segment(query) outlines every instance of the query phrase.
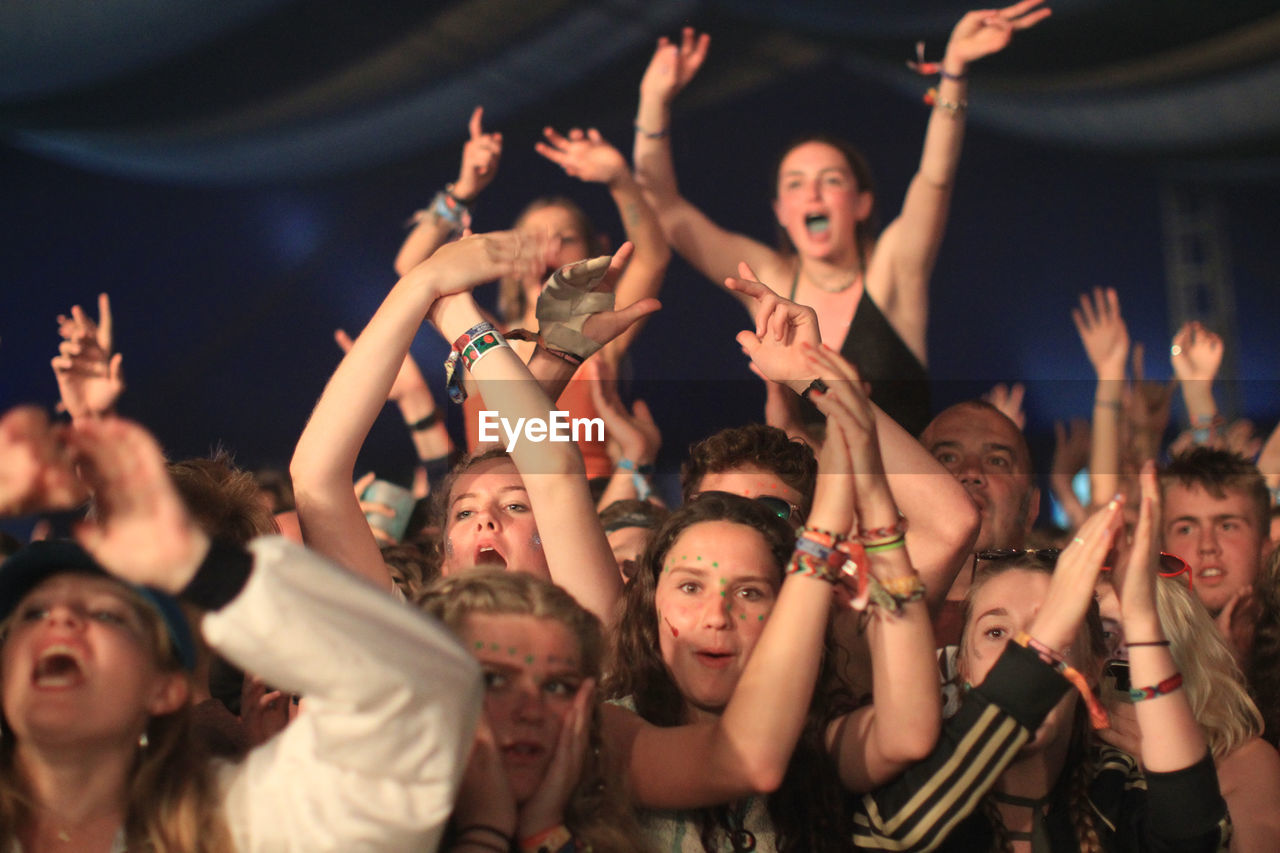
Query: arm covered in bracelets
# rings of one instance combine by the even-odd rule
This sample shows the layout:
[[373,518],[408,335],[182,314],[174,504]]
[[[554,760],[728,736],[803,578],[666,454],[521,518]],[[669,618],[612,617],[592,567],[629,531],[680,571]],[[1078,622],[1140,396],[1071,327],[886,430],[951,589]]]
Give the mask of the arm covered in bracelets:
[[[585,476],[581,453],[574,442],[515,440],[509,452],[529,497],[552,580],[568,591],[607,625],[612,624],[621,583],[612,553],[598,520]],[[514,424],[517,418],[548,419],[554,405],[513,350],[503,341],[466,366],[468,387],[483,395],[487,407]],[[440,300],[431,310],[431,321],[449,341],[455,341],[484,320],[469,292]],[[621,250],[610,273],[615,279],[626,255]]]
[[905,526],[886,478],[878,440],[876,411],[864,393],[855,368],[838,355],[823,347],[809,350],[810,365],[827,384],[827,390],[811,396],[827,417],[827,442],[843,440],[848,447],[853,472],[852,482],[857,508],[857,530],[841,531],[866,549],[854,548],[867,582],[855,588],[872,590],[869,635],[871,652],[874,702],[830,723],[826,738],[843,783],[853,791],[866,791],[893,778],[912,763],[930,754],[941,724],[940,694],[936,681],[935,644],[921,580],[905,549]]

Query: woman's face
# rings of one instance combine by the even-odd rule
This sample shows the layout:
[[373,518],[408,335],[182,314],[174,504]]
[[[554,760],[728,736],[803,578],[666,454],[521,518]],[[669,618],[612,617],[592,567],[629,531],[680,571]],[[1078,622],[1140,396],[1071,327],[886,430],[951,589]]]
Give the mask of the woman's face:
[[839,150],[825,143],[813,141],[801,144],[787,153],[780,164],[776,199],[774,205],[775,215],[801,256],[843,264],[857,262],[856,226],[871,213],[872,197],[871,192],[861,192],[846,158]]
[[[970,621],[965,626],[964,640],[961,651],[960,672],[967,682],[975,686],[983,682],[1010,640],[1019,633],[1028,630],[1045,599],[1052,576],[1044,572],[1013,569],[999,574],[984,582],[973,597]],[[1038,751],[1052,744],[1064,745],[1069,737],[1073,711],[1077,702],[1077,694],[1071,690],[1050,712],[1032,740],[1024,748],[1024,752]],[[1085,642],[1082,634],[1071,648],[1058,650],[1071,665],[1078,668],[1081,644]]]
[[445,555],[442,567],[444,573],[477,566],[488,566],[526,572],[550,581],[550,575],[530,503],[523,481],[510,459],[498,458],[478,463],[456,479],[450,493],[445,532]]
[[122,586],[107,578],[70,573],[50,577],[27,594],[14,610],[0,656],[3,673],[3,711],[20,742],[48,745],[113,744],[133,748],[151,716],[173,712],[186,701],[188,688],[185,674],[163,670],[157,660],[151,628]]
[[467,617],[461,634],[465,643],[481,664],[486,689],[484,710],[516,801],[523,804],[539,789],[554,752],[566,716],[570,713],[577,690],[583,681],[580,645],[568,627],[557,620],[526,615],[473,613]]
[[655,602],[662,657],[688,706],[698,712],[719,713],[729,700],[777,598],[781,572],[764,537],[750,526],[728,521],[706,521],[691,526],[679,535],[667,552],[657,583]]
[[587,259],[590,251],[586,238],[575,216],[569,210],[557,205],[549,205],[534,210],[523,217],[517,226],[519,230],[540,231],[549,234],[556,243],[556,251],[550,264],[550,270],[558,269],[564,265]]

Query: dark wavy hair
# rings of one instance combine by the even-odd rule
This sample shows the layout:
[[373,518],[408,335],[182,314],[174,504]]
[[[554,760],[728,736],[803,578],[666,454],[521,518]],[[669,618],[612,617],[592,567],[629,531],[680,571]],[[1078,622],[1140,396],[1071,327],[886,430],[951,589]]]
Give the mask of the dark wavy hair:
[[[855,239],[858,251],[860,268],[865,272],[880,232],[878,197],[875,193],[875,181],[869,164],[862,152],[846,140],[829,134],[815,133],[796,138],[786,146],[777,158],[772,171],[771,198],[776,200],[783,161],[796,148],[809,143],[820,143],[836,149],[845,159],[856,182],[859,192],[873,192],[873,204],[869,215],[855,226]],[[795,255],[796,249],[785,229],[779,224],[777,228],[777,242],[779,250],[785,255]]]
[[[614,634],[609,672],[604,683],[604,694],[614,699],[631,698],[639,715],[654,726],[676,726],[685,722],[685,700],[661,655],[655,599],[657,581],[669,550],[687,529],[702,522],[727,521],[751,528],[763,537],[774,558],[779,580],[794,548],[794,534],[789,525],[756,501],[720,492],[697,497],[671,514],[650,540],[639,569],[624,593],[623,608]],[[852,834],[852,811],[823,738],[828,722],[852,708],[846,694],[837,688],[828,647],[804,727],[781,786],[767,798],[766,806],[777,835],[778,851],[846,851]],[[697,810],[702,845],[708,852],[720,849],[717,843],[733,829],[728,806]]]
[[1269,526],[1271,498],[1263,476],[1255,464],[1239,454],[1227,450],[1203,446],[1197,446],[1172,458],[1159,474],[1162,493],[1175,484],[1190,488],[1198,486],[1217,500],[1225,498],[1228,490],[1242,492],[1255,508],[1255,523],[1261,535],[1266,538]]
[[[806,518],[811,507],[817,474],[817,461],[812,448],[802,442],[792,440],[782,429],[762,424],[749,424],[743,426],[724,429],[691,445],[681,471],[681,483],[684,500],[688,502],[696,495],[704,478],[709,474],[722,472],[743,465],[752,465],[773,472],[787,485],[797,490],[801,494],[800,516]],[[781,560],[784,564],[789,554]]]

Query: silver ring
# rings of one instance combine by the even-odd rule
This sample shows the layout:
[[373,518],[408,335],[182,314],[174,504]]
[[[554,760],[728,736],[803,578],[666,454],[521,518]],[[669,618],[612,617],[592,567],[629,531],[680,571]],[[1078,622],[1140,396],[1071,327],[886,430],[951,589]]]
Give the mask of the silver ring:
[[1175,344],[1170,348],[1171,356],[1176,357],[1182,354],[1182,349],[1180,345]]

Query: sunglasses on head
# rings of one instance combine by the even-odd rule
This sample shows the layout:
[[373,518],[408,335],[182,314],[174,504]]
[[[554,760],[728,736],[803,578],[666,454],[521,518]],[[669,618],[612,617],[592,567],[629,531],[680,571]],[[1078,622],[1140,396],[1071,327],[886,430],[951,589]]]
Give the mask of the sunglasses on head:
[[[975,554],[974,569],[976,575],[977,561],[998,561],[1031,557],[1054,566],[1062,551],[1053,547],[1045,549],[996,549],[980,551]],[[1176,555],[1161,551],[1159,555],[1160,562],[1159,575],[1165,578],[1173,578],[1185,575],[1188,588],[1193,589],[1193,574],[1188,563]],[[1100,571],[1110,571],[1112,567],[1104,565]]]
[[701,498],[709,495],[726,496],[726,495],[745,500],[751,500],[763,506],[780,519],[786,521],[794,526],[799,522],[799,507],[779,497],[771,495],[760,495],[753,498],[748,498],[728,492],[713,490],[700,492],[696,498]]

